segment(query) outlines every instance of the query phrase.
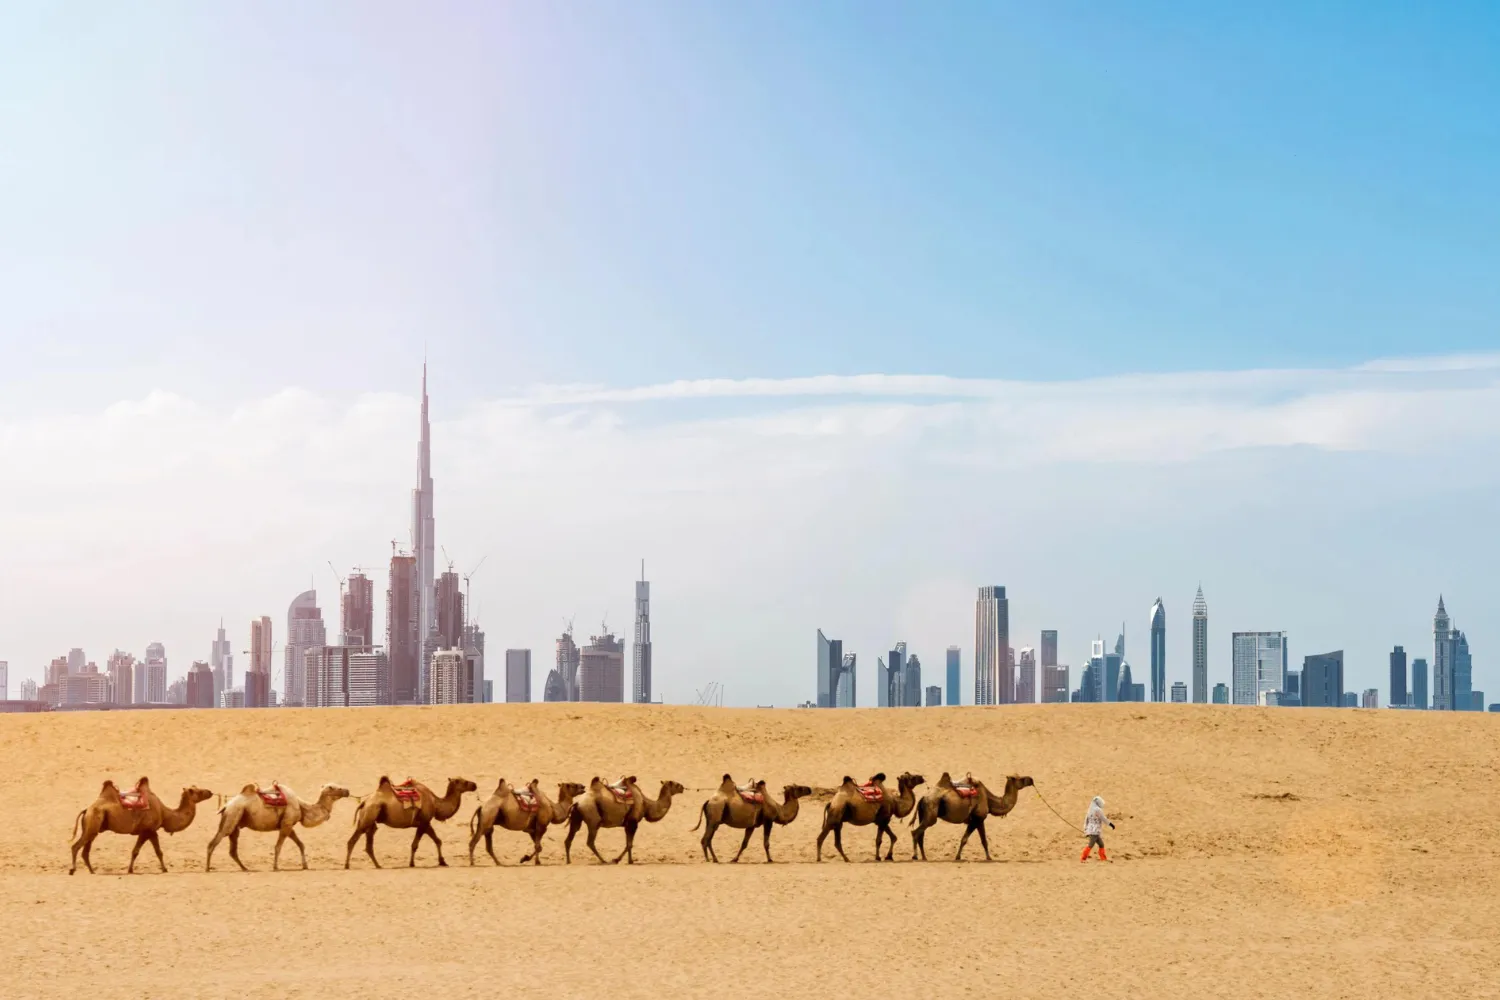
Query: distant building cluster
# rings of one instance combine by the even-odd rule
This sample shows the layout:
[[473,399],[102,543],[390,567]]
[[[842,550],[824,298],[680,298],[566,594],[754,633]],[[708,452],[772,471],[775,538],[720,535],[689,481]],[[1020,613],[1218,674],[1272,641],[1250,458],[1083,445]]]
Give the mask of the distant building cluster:
[[[975,654],[971,704],[1137,702],[1152,702],[1290,707],[1380,707],[1379,690],[1346,691],[1343,650],[1305,655],[1299,669],[1292,668],[1286,631],[1247,631],[1230,633],[1230,683],[1209,683],[1208,607],[1200,585],[1192,602],[1190,674],[1188,680],[1167,681],[1167,608],[1159,597],[1146,612],[1150,647],[1149,681],[1138,682],[1127,658],[1124,624],[1112,646],[1096,637],[1078,676],[1078,687],[1070,689],[1070,666],[1058,663],[1058,631],[1042,629],[1038,647],[1011,646],[1008,600],[1003,586],[979,587],[975,608]],[[1426,657],[1412,660],[1409,676],[1406,653],[1400,645],[1391,652],[1389,707],[1425,709],[1429,707],[1440,710],[1484,711],[1484,693],[1472,689],[1472,660],[1467,639],[1451,622],[1441,597],[1434,620],[1434,649],[1430,667]],[[962,649],[956,645],[946,648],[944,688],[922,685],[919,660],[902,641],[876,662],[877,707],[956,705],[962,702]],[[808,707],[856,707],[856,655],[817,630],[817,699]]]

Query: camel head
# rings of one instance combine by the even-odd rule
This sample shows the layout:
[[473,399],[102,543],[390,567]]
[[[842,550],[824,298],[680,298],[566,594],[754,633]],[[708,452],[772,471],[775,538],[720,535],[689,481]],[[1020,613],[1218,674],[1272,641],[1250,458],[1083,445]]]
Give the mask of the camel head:
[[903,792],[921,785],[926,781],[922,775],[905,772],[898,777],[898,786]]
[[813,793],[810,787],[802,785],[788,784],[783,788],[783,797],[785,801],[789,801],[803,797],[809,796]]
[[473,781],[459,777],[450,777],[448,780],[448,794],[452,795],[456,789],[460,795],[469,792],[477,791],[477,785]]
[[[675,781],[662,781],[661,789],[657,799],[665,797],[679,795],[684,793],[685,789],[683,785]],[[763,781],[759,784],[763,786]]]
[[213,793],[209,790],[193,786],[182,789],[183,801],[190,801],[195,804],[206,800],[213,797]]
[[326,795],[335,800],[344,798],[349,796],[350,792],[347,788],[331,783],[326,783],[320,788],[319,799]]
[[1006,792],[1013,790],[1019,791],[1021,788],[1034,786],[1034,781],[1030,776],[1008,775],[1006,781]]
[[558,785],[558,795],[559,799],[564,797],[579,798],[586,790],[584,785],[574,782],[563,782]]

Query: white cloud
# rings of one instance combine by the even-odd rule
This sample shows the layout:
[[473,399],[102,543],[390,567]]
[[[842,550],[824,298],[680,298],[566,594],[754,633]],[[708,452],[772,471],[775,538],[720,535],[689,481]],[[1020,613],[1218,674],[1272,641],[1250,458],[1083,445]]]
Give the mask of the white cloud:
[[[628,628],[630,574],[643,554],[656,582],[660,673],[675,698],[715,676],[748,701],[794,702],[807,695],[805,656],[817,623],[841,630],[869,663],[903,631],[935,669],[948,642],[969,646],[964,609],[934,610],[972,582],[1006,582],[1039,607],[1013,611],[1018,626],[1034,615],[1079,634],[1141,609],[1179,574],[1221,576],[1216,594],[1231,593],[1256,525],[1293,532],[1376,491],[1394,517],[1415,517],[1462,485],[1490,503],[1500,422],[1500,356],[1373,363],[1343,370],[1186,373],[1038,383],[887,375],[678,382],[633,388],[551,387],[454,411],[436,396],[434,433],[439,535],[462,569],[491,554],[473,590],[496,647],[531,645],[541,665],[562,616]],[[205,654],[212,625],[280,611],[313,574],[331,617],[327,563],[371,565],[380,590],[391,540],[405,544],[415,463],[415,400],[376,394],[345,403],[291,388],[239,408],[163,390],[92,412],[0,423],[0,514],[15,530],[6,564],[0,654],[23,677],[74,644],[101,661],[111,647],[167,641],[175,672]],[[1389,537],[1360,538],[1355,517],[1324,534],[1377,550]],[[1109,590],[1077,600],[1125,567],[1118,613]],[[1460,529],[1474,508],[1472,493],[1459,513],[1437,511],[1446,530]],[[1425,490],[1395,489],[1391,482],[1431,474]],[[1267,601],[1296,592],[1273,576]],[[1347,564],[1369,566],[1370,552],[1349,553]],[[1411,566],[1389,569],[1426,585]]]

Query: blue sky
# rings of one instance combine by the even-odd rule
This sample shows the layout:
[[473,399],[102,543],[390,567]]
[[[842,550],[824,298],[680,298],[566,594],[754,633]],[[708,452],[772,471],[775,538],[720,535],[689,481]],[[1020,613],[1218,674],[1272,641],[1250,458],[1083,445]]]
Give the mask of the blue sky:
[[[895,619],[966,642],[959,618],[933,625],[931,597],[1000,582],[1036,601],[1027,628],[1059,623],[1079,639],[1175,588],[1168,612],[1181,615],[1200,576],[1214,605],[1241,592],[1243,627],[1271,627],[1253,585],[1275,592],[1279,605],[1338,604],[1326,645],[1351,644],[1370,605],[1369,580],[1403,577],[1414,647],[1440,588],[1463,625],[1497,601],[1495,586],[1461,567],[1413,564],[1417,524],[1491,532],[1484,512],[1496,501],[1492,360],[1383,379],[1359,367],[1382,358],[1487,358],[1500,346],[1500,13],[1492,4],[320,5],[316,9],[216,3],[14,9],[0,15],[0,456],[20,479],[71,485],[64,518],[54,491],[12,496],[6,512],[42,524],[4,585],[45,574],[93,574],[105,549],[163,561],[162,576],[200,574],[201,545],[222,546],[221,560],[260,559],[298,515],[327,529],[163,626],[180,649],[199,644],[197,616],[239,619],[280,608],[324,560],[374,562],[402,535],[412,432],[406,410],[424,351],[433,359],[439,427],[495,460],[491,478],[455,471],[466,452],[437,470],[440,526],[458,549],[526,548],[485,517],[442,519],[459,480],[517,515],[546,518],[531,477],[605,462],[648,513],[634,523],[587,510],[528,530],[547,545],[690,564],[672,525],[815,539],[837,528],[838,510],[868,504],[877,536],[844,538],[850,609],[829,609],[817,591],[756,599],[773,646],[745,653],[747,664],[811,649],[812,627],[855,636],[872,663]],[[554,617],[614,601],[607,575],[541,583],[525,644],[545,648]],[[1058,539],[1051,550],[981,520],[965,539],[930,535],[948,496],[980,491],[999,520],[1026,515],[1032,536]],[[1277,563],[1237,577],[1278,535],[1361,577],[1337,583],[1285,580]],[[59,624],[0,620],[0,660],[41,661],[81,640]],[[339,490],[392,502],[345,539],[319,502]],[[1020,559],[1099,566],[1099,547],[1130,553],[1119,575],[1075,572],[1029,580]],[[660,615],[711,616],[745,598],[698,581],[700,605],[659,603]],[[167,558],[138,526],[195,524],[195,545]],[[541,386],[596,385],[644,397],[534,402]],[[768,546],[782,560],[743,570],[760,594],[806,555]],[[1199,546],[1167,553],[1149,542],[1191,519]],[[726,529],[705,506],[748,491],[742,522]],[[238,558],[225,533],[250,519],[267,533]],[[772,472],[758,485],[713,464],[735,455]],[[915,392],[904,376],[1001,381]],[[352,448],[402,464],[396,472],[342,464]],[[810,388],[783,380],[876,374],[876,389],[833,381]],[[1128,384],[1110,378],[1205,372],[1201,380]],[[784,703],[806,696],[779,679],[755,696]],[[1235,478],[1248,473],[1277,486],[1248,501]],[[491,606],[515,606],[503,575],[487,582]],[[214,458],[212,443],[244,458],[240,468]]]

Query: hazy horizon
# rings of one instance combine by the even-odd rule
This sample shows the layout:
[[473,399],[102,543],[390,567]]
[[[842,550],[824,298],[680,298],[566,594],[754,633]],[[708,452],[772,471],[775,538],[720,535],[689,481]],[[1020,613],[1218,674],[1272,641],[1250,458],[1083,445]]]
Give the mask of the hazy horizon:
[[1125,632],[1136,681],[1148,681],[1147,610],[1161,596],[1168,616],[1168,681],[1190,681],[1190,603],[1200,583],[1210,608],[1210,684],[1229,681],[1231,631],[1287,630],[1291,658],[1344,648],[1347,689],[1387,688],[1390,647],[1430,660],[1438,594],[1472,646],[1475,688],[1500,701],[1495,449],[1500,438],[1499,112],[1472,96],[1500,90],[1500,14],[1486,7],[1378,13],[1350,3],[1263,17],[1149,4],[1101,13],[1021,6],[919,11],[879,6],[561,10],[521,5],[418,11],[388,2],[303,9],[229,5],[15,10],[0,17],[0,343],[0,515],[15,528],[4,564],[0,643],[12,694],[74,646],[96,662],[163,641],[174,678],[207,653],[222,616],[243,672],[250,619],[270,615],[280,644],[290,600],[313,585],[331,633],[337,629],[335,567],[370,566],[381,622],[391,541],[408,544],[421,363],[430,361],[437,540],[471,584],[499,700],[505,647],[531,648],[537,699],[564,620],[628,636],[640,559],[652,584],[655,693],[674,703],[717,680],[729,705],[793,704],[815,697],[815,630],[859,654],[861,703],[873,705],[875,660],[902,639],[940,685],[946,646],[963,647],[965,701],[972,698],[975,588],[1005,585],[1015,648],[1054,627],[1075,687],[1092,638]]

